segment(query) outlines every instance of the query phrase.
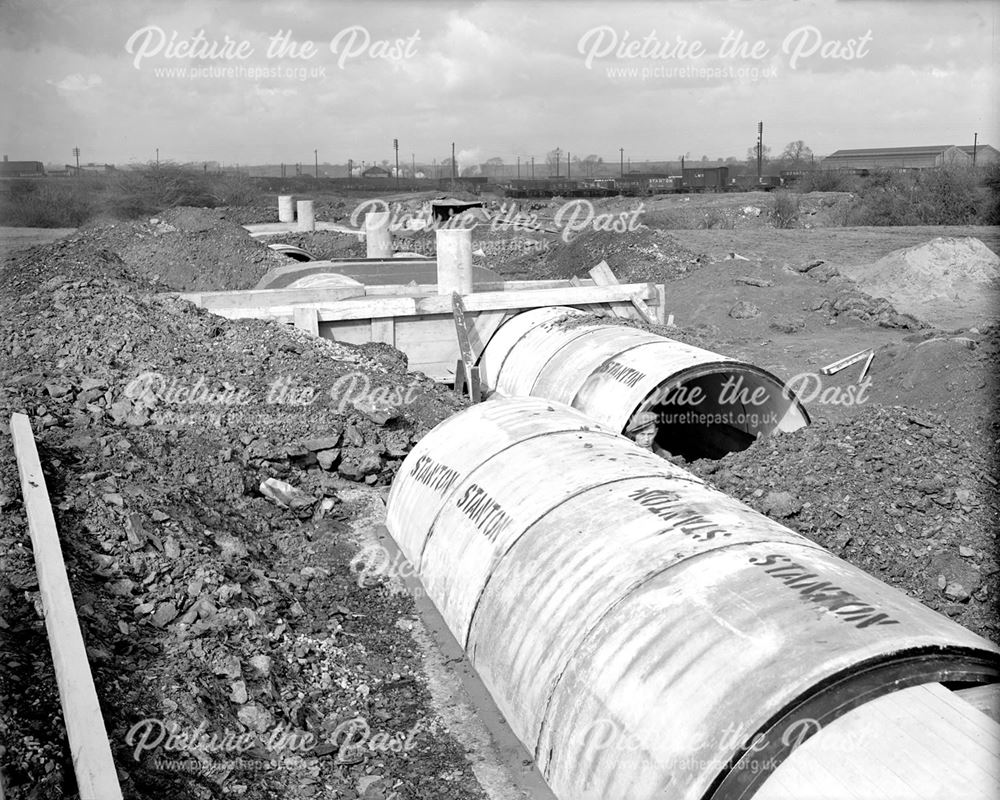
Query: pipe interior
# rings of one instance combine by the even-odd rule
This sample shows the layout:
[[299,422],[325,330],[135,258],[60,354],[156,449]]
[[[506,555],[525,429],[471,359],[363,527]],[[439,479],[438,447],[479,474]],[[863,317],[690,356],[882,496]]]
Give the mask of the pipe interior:
[[736,366],[690,377],[675,379],[663,384],[644,401],[641,408],[656,414],[658,426],[654,444],[674,455],[679,455],[690,461],[698,459],[719,459],[729,453],[744,450],[760,436],[767,436],[777,429],[788,431],[808,424],[808,419],[795,400],[787,396],[781,384],[768,375]]

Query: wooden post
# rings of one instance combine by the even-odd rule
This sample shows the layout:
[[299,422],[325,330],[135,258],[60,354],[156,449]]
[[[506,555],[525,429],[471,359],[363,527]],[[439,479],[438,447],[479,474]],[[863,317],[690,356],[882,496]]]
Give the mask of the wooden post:
[[294,326],[314,336],[319,336],[319,319],[318,310],[313,307],[293,307],[293,314]]
[[438,295],[450,295],[455,292],[462,294],[471,294],[473,290],[472,277],[472,261],[471,230],[465,228],[436,230],[437,277]]
[[81,800],[120,800],[122,795],[68,580],[57,530],[29,419],[25,414],[12,414],[10,425],[34,556],[46,627],[74,769]]
[[366,258],[392,258],[392,237],[390,227],[390,211],[368,211],[365,218],[366,244]]

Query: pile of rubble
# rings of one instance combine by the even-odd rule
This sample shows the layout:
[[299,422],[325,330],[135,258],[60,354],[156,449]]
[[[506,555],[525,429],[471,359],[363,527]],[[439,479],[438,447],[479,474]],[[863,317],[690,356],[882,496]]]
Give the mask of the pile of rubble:
[[[344,346],[266,322],[223,320],[164,295],[112,251],[120,231],[92,230],[60,243],[22,252],[0,269],[0,371],[7,377],[0,398],[0,417],[28,413],[39,446],[85,639],[125,795],[132,798],[240,796],[250,798],[333,796],[376,799],[482,796],[464,753],[431,706],[418,647],[410,632],[417,623],[410,600],[378,586],[360,586],[351,564],[359,524],[412,445],[425,431],[460,408],[462,401],[424,377],[408,373],[401,353],[382,345]],[[72,796],[72,767],[65,741],[10,437],[5,423],[0,430],[0,623],[3,630],[0,687],[5,712],[0,734],[8,798],[42,800]],[[200,737],[240,737],[241,750],[169,745],[168,729],[192,744]]]
[[1000,499],[996,482],[998,423],[988,432],[953,426],[948,417],[897,406],[859,408],[850,418],[833,424],[823,419],[794,433],[759,440],[747,450],[730,454],[718,461],[699,461],[686,466],[725,492],[821,544],[829,550],[995,642],[1000,640],[1000,610],[996,601],[1000,590],[1000,555],[995,533],[1000,527]]

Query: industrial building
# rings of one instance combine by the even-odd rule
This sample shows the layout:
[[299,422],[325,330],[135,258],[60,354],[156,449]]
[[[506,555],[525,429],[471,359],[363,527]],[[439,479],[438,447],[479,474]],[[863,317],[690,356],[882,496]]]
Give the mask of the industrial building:
[[[959,147],[952,145],[931,146],[837,150],[822,161],[822,169],[829,170],[910,169],[924,169],[951,166],[972,166],[972,147]],[[978,146],[977,151],[986,150],[988,146]],[[977,164],[981,163],[977,152]]]
[[0,177],[6,178],[15,177],[40,177],[45,175],[43,163],[39,161],[10,161],[5,154],[1,163],[0,161]]

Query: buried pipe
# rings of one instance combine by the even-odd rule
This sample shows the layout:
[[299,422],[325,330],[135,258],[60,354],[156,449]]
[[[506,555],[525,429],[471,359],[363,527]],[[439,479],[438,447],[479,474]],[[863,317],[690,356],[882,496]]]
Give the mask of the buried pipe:
[[279,222],[291,222],[295,221],[295,199],[293,195],[278,195],[278,218]]
[[760,435],[793,431],[809,424],[808,413],[780,379],[759,367],[635,328],[594,321],[584,312],[569,307],[547,307],[524,312],[505,322],[492,337],[480,357],[480,372],[487,385],[506,396],[538,396],[568,404],[620,433],[638,413],[651,412],[657,420],[656,446],[688,460],[717,457],[746,448]]
[[392,235],[390,227],[390,211],[368,211],[365,218],[366,257],[370,259],[375,258],[389,258],[393,257],[392,244]]
[[315,231],[314,201],[310,200],[298,200],[296,204],[297,230],[303,232],[310,232]]
[[484,682],[511,729],[531,753],[559,800],[716,800],[751,796],[799,742],[803,727],[826,725],[849,710],[897,689],[934,681],[995,682],[1000,671],[1000,651],[996,646],[626,439],[565,405],[525,397],[486,401],[448,419],[424,437],[402,463],[388,498],[386,525]]
[[440,228],[435,231],[436,236],[437,294],[450,295],[454,292],[461,294],[468,294],[473,292],[473,276],[471,230],[467,228]]

